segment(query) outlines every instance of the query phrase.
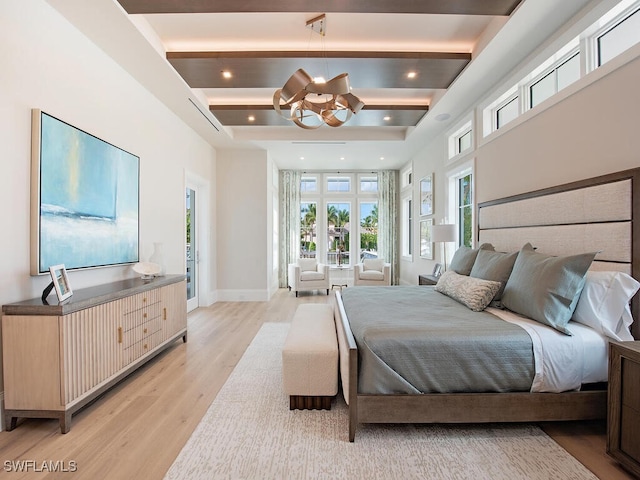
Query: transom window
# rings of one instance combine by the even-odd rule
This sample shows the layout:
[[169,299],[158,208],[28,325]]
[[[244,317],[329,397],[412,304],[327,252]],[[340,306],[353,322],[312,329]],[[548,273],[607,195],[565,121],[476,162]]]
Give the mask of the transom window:
[[351,182],[349,177],[327,177],[327,192],[349,192],[351,189]]

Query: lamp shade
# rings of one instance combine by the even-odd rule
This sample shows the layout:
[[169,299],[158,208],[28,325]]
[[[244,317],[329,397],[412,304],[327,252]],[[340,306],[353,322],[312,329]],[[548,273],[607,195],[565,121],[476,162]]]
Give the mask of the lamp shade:
[[440,225],[432,225],[432,242],[454,242],[456,239],[456,224],[442,224]]

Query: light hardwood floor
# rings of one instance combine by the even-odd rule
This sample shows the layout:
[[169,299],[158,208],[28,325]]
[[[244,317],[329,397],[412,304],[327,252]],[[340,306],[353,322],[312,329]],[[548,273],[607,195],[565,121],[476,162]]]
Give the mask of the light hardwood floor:
[[[200,308],[190,314],[188,320],[188,343],[179,342],[88,406],[74,415],[69,433],[61,435],[57,421],[32,419],[20,422],[13,432],[0,432],[0,478],[23,479],[73,478],[78,479],[162,479],[260,327],[265,322],[289,322],[300,303],[325,303],[334,301],[333,291],[329,297],[321,293],[301,292],[299,298],[282,288],[269,302],[219,302],[208,308]],[[602,479],[632,479],[605,452],[604,422],[543,424],[545,431]],[[58,462],[58,468],[77,468],[73,473],[48,473],[43,462]],[[8,471],[17,467],[16,461],[32,461],[27,472]]]

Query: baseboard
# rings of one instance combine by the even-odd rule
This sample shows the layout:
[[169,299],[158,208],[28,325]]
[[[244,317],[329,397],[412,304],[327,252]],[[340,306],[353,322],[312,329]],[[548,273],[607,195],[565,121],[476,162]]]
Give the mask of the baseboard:
[[231,301],[235,302],[254,301],[269,301],[269,292],[266,290],[217,290],[217,301]]

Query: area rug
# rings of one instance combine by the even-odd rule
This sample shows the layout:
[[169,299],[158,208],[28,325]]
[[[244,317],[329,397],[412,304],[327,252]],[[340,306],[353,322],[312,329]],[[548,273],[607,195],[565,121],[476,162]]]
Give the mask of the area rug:
[[359,425],[354,444],[348,441],[348,410],[342,398],[336,399],[330,411],[290,411],[287,398],[282,390],[281,349],[288,330],[288,324],[265,323],[260,330],[166,475],[164,479],[346,479],[475,479],[597,479],[594,475],[535,425]]

